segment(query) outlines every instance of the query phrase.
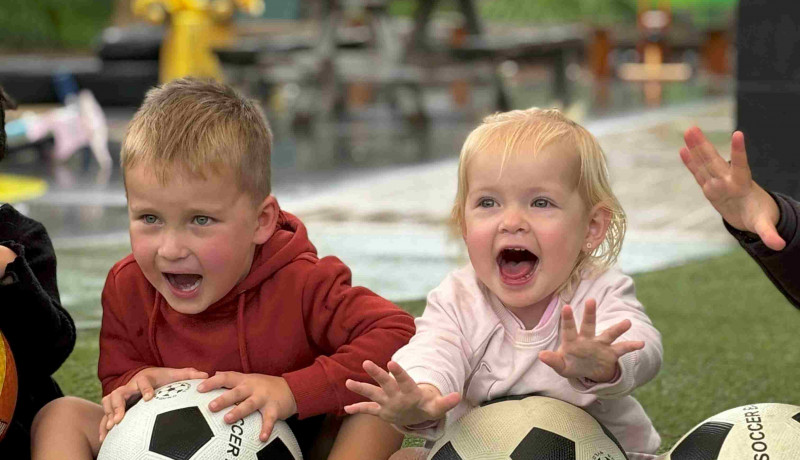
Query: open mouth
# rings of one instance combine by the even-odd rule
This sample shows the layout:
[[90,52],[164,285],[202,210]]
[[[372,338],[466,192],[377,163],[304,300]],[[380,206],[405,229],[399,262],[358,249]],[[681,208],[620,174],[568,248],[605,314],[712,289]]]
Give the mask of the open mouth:
[[180,292],[184,292],[186,293],[194,291],[200,284],[203,277],[197,274],[186,274],[164,273],[164,276],[172,288]]
[[502,279],[507,283],[512,284],[519,284],[529,281],[534,275],[539,259],[536,255],[524,248],[507,248],[500,251],[497,257],[497,262]]

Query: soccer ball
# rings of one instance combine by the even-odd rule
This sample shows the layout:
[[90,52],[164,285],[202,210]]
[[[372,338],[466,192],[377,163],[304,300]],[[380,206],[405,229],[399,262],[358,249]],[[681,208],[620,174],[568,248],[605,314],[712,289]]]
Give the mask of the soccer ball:
[[14,359],[7,341],[0,331],[0,440],[2,440],[11,421],[15,408],[17,397],[17,374]]
[[542,396],[512,397],[488,402],[471,411],[447,428],[443,437],[437,441],[427,460],[510,460],[533,459],[560,460],[627,460],[627,456],[618,442],[608,430],[587,412],[566,402]]
[[261,442],[258,437],[262,426],[261,414],[257,411],[232,424],[224,423],[223,418],[228,409],[213,413],[208,408],[208,404],[226,390],[218,389],[203,393],[196,392],[196,387],[202,380],[196,379],[177,382],[158,388],[150,401],[140,401],[128,409],[121,423],[110,430],[100,449],[98,460],[213,460],[229,459],[250,460],[301,460],[303,455],[291,430],[285,422],[277,421],[267,442]]
[[664,460],[688,460],[701,459],[724,460],[735,459],[758,460],[795,460],[800,458],[800,406],[774,403],[762,403],[743,406],[728,410],[706,419],[681,438],[665,456]]

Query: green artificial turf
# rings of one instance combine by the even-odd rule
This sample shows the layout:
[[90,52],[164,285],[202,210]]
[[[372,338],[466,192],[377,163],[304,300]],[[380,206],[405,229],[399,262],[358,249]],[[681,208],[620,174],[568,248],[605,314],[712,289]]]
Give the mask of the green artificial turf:
[[[800,404],[800,379],[796,378],[796,367],[800,360],[800,350],[797,329],[800,324],[800,313],[784,299],[743,251],[737,250],[731,254],[682,266],[636,276],[637,294],[662,335],[665,353],[661,372],[652,382],[636,390],[635,395],[647,411],[663,438],[662,450],[666,450],[695,425],[710,416],[733,407],[760,402],[779,402]],[[95,376],[97,359],[97,329],[81,330],[76,349],[56,376],[65,392],[98,401],[99,385]],[[400,304],[416,316],[422,312],[424,300]],[[406,445],[419,445],[419,440],[407,439]]]

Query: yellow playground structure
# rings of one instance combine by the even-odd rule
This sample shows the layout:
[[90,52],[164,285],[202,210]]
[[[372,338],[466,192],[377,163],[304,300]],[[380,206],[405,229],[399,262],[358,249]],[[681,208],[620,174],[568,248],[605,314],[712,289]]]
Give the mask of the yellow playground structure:
[[167,23],[167,30],[160,50],[159,65],[159,79],[162,83],[185,76],[205,77],[222,80],[221,66],[213,52],[213,46],[223,45],[232,40],[232,17],[237,9],[254,16],[260,15],[264,10],[264,0],[133,0],[132,7],[134,14],[156,24]]

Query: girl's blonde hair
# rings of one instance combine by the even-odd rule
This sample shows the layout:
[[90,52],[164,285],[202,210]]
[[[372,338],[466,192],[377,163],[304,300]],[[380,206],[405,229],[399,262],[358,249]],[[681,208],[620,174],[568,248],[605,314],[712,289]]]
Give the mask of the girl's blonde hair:
[[144,102],[129,125],[120,154],[123,173],[138,165],[143,165],[153,171],[159,181],[164,184],[175,172],[205,177],[208,172],[218,173],[224,169],[231,171],[236,179],[238,187],[258,203],[271,193],[271,161],[272,133],[261,109],[229,86],[209,80],[186,78],[174,80],[147,92]]
[[[625,214],[610,186],[605,156],[596,138],[583,127],[569,119],[556,109],[547,110],[535,108],[516,110],[492,115],[485,118],[482,123],[469,134],[461,150],[458,171],[458,188],[451,215],[454,232],[462,236],[465,231],[465,206],[469,187],[467,172],[471,159],[477,155],[499,152],[502,170],[511,156],[525,154],[536,155],[553,142],[567,147],[564,151],[577,153],[580,158],[578,188],[588,210],[599,204],[610,213],[610,223],[603,241],[592,253],[580,252],[569,278],[557,291],[568,300],[582,276],[604,271],[615,263],[620,251],[626,228]],[[492,148],[502,144],[502,149]]]

